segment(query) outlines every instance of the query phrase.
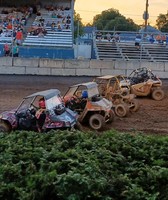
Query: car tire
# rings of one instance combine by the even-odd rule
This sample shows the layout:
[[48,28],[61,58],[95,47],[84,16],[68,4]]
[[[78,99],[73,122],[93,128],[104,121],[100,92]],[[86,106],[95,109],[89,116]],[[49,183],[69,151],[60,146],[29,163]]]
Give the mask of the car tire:
[[115,110],[116,115],[119,117],[124,117],[128,114],[129,110],[128,106],[125,104],[119,104],[117,105],[116,105],[114,110]]
[[131,112],[135,112],[139,110],[139,104],[138,100],[134,99],[132,100],[131,100],[130,104],[129,109]]
[[97,130],[102,130],[105,126],[105,120],[103,116],[99,114],[95,114],[91,116],[89,120],[89,124],[92,129]]
[[154,89],[152,93],[152,98],[155,100],[159,101],[163,99],[164,97],[164,91],[160,89]]
[[0,132],[2,132],[9,133],[11,130],[10,126],[6,123],[2,121],[0,121]]

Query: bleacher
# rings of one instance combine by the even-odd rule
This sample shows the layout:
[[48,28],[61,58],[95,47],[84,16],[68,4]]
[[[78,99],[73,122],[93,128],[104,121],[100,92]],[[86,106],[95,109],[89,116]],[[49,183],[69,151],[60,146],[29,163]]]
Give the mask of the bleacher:
[[146,44],[142,46],[144,47],[144,49],[149,53],[153,61],[158,61],[156,62],[163,61],[168,61],[168,46],[164,44]]
[[[11,26],[11,29],[8,29],[7,22],[10,22],[13,26],[16,29],[18,25],[25,25],[24,23],[28,20],[29,16],[30,13],[24,13],[20,11],[13,9],[15,8],[7,7],[0,7],[0,28],[2,31],[2,33],[0,35],[0,44],[3,44],[7,42],[7,43],[11,44],[14,39],[13,34],[13,30]],[[19,19],[21,21],[18,23],[16,23],[15,19]],[[25,18],[25,20],[21,20],[22,16],[26,17]],[[7,13],[2,13],[5,11]],[[13,23],[12,21],[13,19]]]
[[[41,9],[40,11],[41,15],[36,17],[33,23],[32,22],[32,27],[38,27],[40,22],[38,21],[42,18],[44,21],[44,27],[47,33],[44,36],[40,37],[37,35],[32,35],[29,33],[28,32],[27,36],[23,42],[23,46],[39,46],[58,47],[65,47],[72,48],[73,44],[73,38],[71,24],[69,24],[68,28],[63,26],[63,25],[61,22],[62,19],[67,17],[69,14],[71,17],[72,12],[71,10],[57,11],[48,11],[44,9]],[[52,27],[46,24],[49,23],[51,24],[53,21],[57,26],[57,24],[59,21],[62,27],[61,30],[58,30],[56,25],[55,30],[52,30]],[[52,13],[54,12],[56,14],[61,13],[62,18],[56,18],[52,17]]]
[[120,42],[116,44],[118,45],[118,47],[122,53],[124,58],[124,60],[145,60],[150,61],[151,59],[150,53],[149,55],[148,52],[143,48],[143,44],[142,47],[139,49],[138,50],[134,43],[130,42]]
[[50,31],[52,32],[48,33],[43,37],[36,36],[30,35],[28,34],[24,41],[22,45],[24,46],[28,45],[29,46],[45,46],[65,47],[72,47],[73,43],[72,42],[72,33],[71,31],[65,32],[54,32]]
[[117,43],[106,42],[100,41],[96,41],[97,57],[97,59],[104,60],[110,60],[123,59],[123,55],[122,54],[118,48],[116,44]]
[[160,61],[168,61],[168,46],[161,44],[155,44],[143,43],[142,42],[141,47],[138,51],[136,47],[135,48],[135,43],[130,41],[128,42],[109,42],[106,40],[104,40],[100,41],[96,40],[96,45],[97,59],[104,60],[115,60],[120,59],[128,61],[129,60],[139,60],[159,62]]

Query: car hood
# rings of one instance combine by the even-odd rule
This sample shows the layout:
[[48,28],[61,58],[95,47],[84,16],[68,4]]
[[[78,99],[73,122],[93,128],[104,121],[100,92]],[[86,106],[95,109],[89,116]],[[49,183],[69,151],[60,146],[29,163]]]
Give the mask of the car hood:
[[112,105],[112,102],[106,99],[107,98],[102,98],[101,100],[94,102],[92,102],[92,105],[96,105],[108,110],[111,109]]
[[66,108],[64,112],[58,115],[57,115],[52,111],[51,115],[49,116],[51,116],[51,120],[54,122],[55,121],[66,122],[64,123],[69,122],[71,124],[72,124],[76,123],[78,116],[78,114],[77,113],[73,111],[68,108]]
[[5,119],[3,120],[7,119],[6,120],[14,116],[15,114],[16,109],[12,109],[14,110],[6,111],[2,112],[0,115],[0,119]]

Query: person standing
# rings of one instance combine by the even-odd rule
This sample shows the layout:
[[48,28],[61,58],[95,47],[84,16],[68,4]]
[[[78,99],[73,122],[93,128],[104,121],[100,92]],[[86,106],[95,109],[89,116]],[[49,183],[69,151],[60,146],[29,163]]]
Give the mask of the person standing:
[[4,45],[4,54],[5,56],[9,56],[10,52],[10,47],[8,43],[6,42]]
[[14,44],[13,47],[12,51],[13,55],[13,57],[18,57],[19,52],[19,48],[17,44]]
[[16,42],[20,45],[21,45],[23,38],[23,34],[20,28],[16,33]]

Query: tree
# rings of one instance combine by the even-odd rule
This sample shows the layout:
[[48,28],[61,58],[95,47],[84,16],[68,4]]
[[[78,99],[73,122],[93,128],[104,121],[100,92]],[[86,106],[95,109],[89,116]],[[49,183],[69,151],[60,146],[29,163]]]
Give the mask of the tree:
[[109,30],[126,31],[137,31],[139,28],[139,26],[134,23],[132,19],[128,18],[127,20],[123,15],[120,14],[118,10],[112,8],[104,11],[102,11],[102,13],[95,16],[93,20],[93,25],[97,27],[98,30]]
[[74,36],[75,40],[78,36],[79,35],[80,36],[84,34],[84,29],[83,28],[84,26],[82,22],[82,18],[79,16],[81,15],[75,12],[74,13]]
[[168,13],[166,14],[161,14],[157,17],[156,24],[157,28],[161,31],[164,32],[168,32]]

